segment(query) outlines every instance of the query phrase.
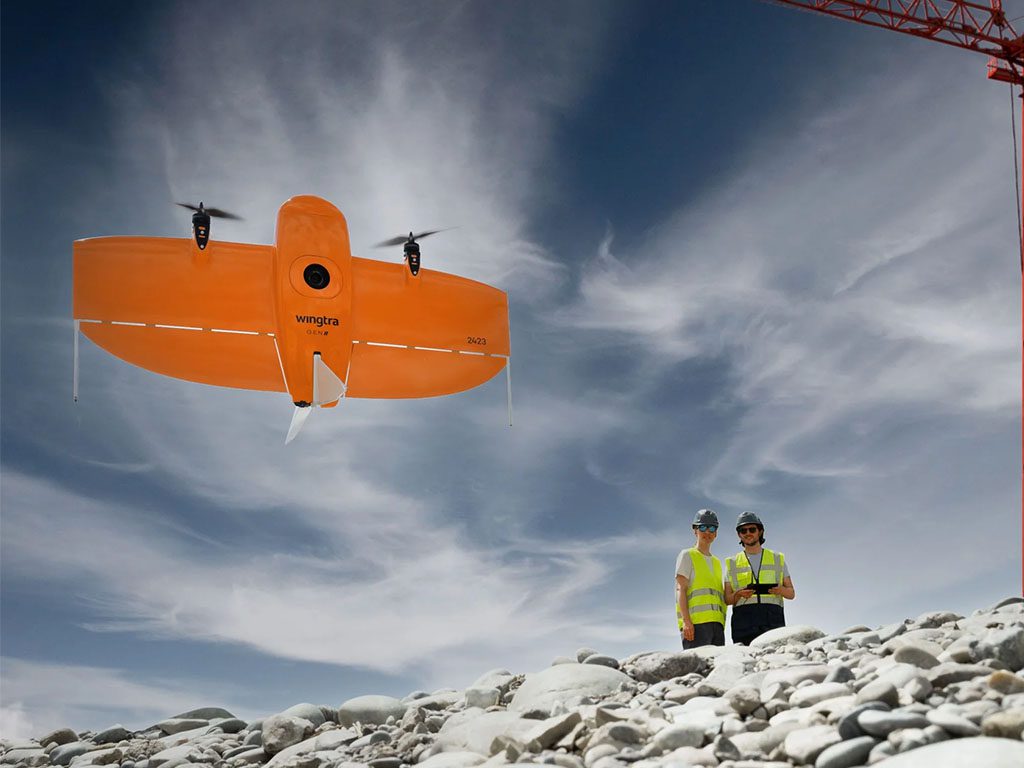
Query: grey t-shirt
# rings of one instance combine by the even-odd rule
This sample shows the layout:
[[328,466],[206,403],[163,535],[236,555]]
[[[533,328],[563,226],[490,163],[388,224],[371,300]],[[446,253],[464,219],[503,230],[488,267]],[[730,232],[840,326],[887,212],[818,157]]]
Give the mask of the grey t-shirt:
[[[681,551],[677,557],[676,566],[676,574],[683,576],[687,579],[688,583],[692,583],[694,578],[694,571],[693,562],[688,552],[693,548],[688,548]],[[707,563],[709,569],[714,574],[713,555],[702,555]]]

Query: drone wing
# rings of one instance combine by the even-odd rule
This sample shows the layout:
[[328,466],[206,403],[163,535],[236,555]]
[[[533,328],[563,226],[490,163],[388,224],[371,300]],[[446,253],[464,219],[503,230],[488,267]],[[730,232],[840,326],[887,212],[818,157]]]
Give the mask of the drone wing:
[[482,384],[506,367],[510,354],[507,294],[497,288],[451,274],[424,269],[414,278],[403,264],[352,257],[352,330],[353,346],[347,390],[347,397],[380,398],[414,398],[452,394]]
[[160,374],[207,384],[268,391],[286,391],[275,335],[273,267],[272,247],[214,241],[200,254],[193,248],[191,239],[139,237],[101,237],[74,242],[74,317],[82,332],[100,347],[128,362]]

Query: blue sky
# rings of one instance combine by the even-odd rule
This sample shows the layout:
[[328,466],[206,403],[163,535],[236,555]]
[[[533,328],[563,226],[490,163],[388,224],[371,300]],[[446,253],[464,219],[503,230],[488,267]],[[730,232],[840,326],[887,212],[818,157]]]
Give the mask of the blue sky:
[[[142,726],[190,706],[219,705],[253,718],[305,700],[336,705],[353,695],[463,686],[494,666],[531,672],[585,644],[615,655],[676,647],[672,568],[696,508],[712,506],[727,525],[745,508],[766,519],[769,545],[786,552],[798,592],[787,618],[835,632],[857,623],[880,624],[938,608],[968,611],[1020,591],[1020,293],[1008,87],[986,82],[982,56],[761,3],[586,2],[4,4],[2,20],[2,584],[0,733],[35,736],[52,727]],[[282,446],[292,407],[284,395],[227,390],[170,380],[121,363],[84,341],[79,404],[72,404],[71,242],[78,237],[121,234],[186,236],[190,219],[171,201],[200,199],[246,217],[214,226],[214,238],[271,243],[277,206],[294,194],[320,194],[346,212],[356,255],[390,258],[369,245],[403,230],[459,226],[424,243],[424,265],[496,284],[510,293],[516,426],[506,427],[503,378],[464,394],[426,401],[350,401],[313,417],[296,443]],[[724,533],[713,550],[724,558],[737,544]]]

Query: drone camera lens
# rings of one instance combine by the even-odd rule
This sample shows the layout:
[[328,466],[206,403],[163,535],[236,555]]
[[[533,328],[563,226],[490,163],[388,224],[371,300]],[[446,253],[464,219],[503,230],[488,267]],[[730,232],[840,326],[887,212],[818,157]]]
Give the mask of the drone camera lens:
[[303,274],[304,280],[308,286],[316,290],[321,290],[327,287],[330,282],[330,274],[326,268],[319,264],[314,263],[309,265],[304,269]]

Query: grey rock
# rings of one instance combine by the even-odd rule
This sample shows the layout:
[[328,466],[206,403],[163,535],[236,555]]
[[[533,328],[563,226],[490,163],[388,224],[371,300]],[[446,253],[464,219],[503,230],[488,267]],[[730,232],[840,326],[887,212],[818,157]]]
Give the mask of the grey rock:
[[94,735],[91,740],[96,744],[114,743],[132,738],[133,733],[119,724],[102,731]]
[[614,669],[618,669],[620,665],[618,660],[615,658],[607,655],[599,654],[592,654],[585,659],[582,663],[587,664],[596,664],[608,667]]
[[750,645],[751,648],[771,648],[786,645],[801,645],[825,636],[824,632],[814,627],[807,625],[793,625],[774,629],[764,633],[753,640]]
[[866,703],[862,703],[859,707],[855,707],[845,715],[839,719],[839,734],[845,739],[866,735],[863,728],[856,722],[861,713],[869,710],[873,710],[879,712],[889,712],[889,705],[885,705],[880,701],[869,701]]
[[199,728],[209,726],[209,721],[205,719],[191,718],[170,718],[156,724],[156,727],[168,735],[172,735]]
[[1024,708],[1017,708],[992,713],[984,717],[981,723],[982,733],[986,736],[1002,737],[1012,739],[1021,740],[1024,729]]
[[731,760],[737,760],[741,758],[741,754],[739,749],[727,736],[719,735],[715,739],[712,745],[712,751],[715,757],[720,761]]
[[915,644],[911,643],[902,646],[895,651],[894,658],[897,662],[911,664],[922,669],[930,669],[936,666],[941,662],[930,652],[920,644]]
[[224,719],[218,719],[210,721],[211,728],[218,728],[223,732],[229,734],[239,733],[247,728],[247,723],[239,718],[226,718]]
[[378,695],[364,695],[347,700],[338,707],[338,720],[340,725],[351,726],[357,722],[372,725],[382,725],[391,717],[400,720],[404,714],[408,705],[390,696]]
[[747,665],[744,660],[737,658],[720,657],[715,660],[714,667],[705,679],[705,683],[718,691],[719,695],[737,685],[746,675]]
[[751,686],[739,686],[729,690],[726,694],[726,698],[732,708],[739,714],[745,717],[761,706],[761,698],[758,689]]
[[976,736],[981,734],[981,728],[971,721],[953,712],[941,709],[929,710],[925,715],[929,722],[940,727],[949,734],[956,736]]
[[1024,763],[1024,743],[1007,739],[976,737],[954,740],[928,745],[891,758],[884,763],[885,768],[982,768],[1017,768]]
[[767,689],[774,684],[779,683],[795,686],[806,680],[810,680],[816,683],[823,682],[831,670],[827,665],[818,663],[791,664],[782,668],[769,671],[764,678],[761,685],[762,699],[766,701],[770,698],[765,695]]
[[383,756],[370,760],[367,765],[371,768],[399,768],[403,763],[402,759],[396,756]]
[[89,751],[95,749],[95,745],[89,742],[83,741],[77,741],[61,745],[52,750],[49,754],[49,759],[54,765],[63,766],[69,765],[72,759]]
[[904,633],[907,629],[906,623],[902,622],[897,622],[879,628],[876,633],[883,644]]
[[794,731],[787,735],[783,744],[783,748],[786,754],[798,764],[814,763],[817,758],[825,749],[841,741],[838,731],[833,725],[817,725]]
[[681,723],[670,726],[660,731],[654,736],[653,743],[664,752],[671,752],[681,747],[702,747],[705,737],[705,729],[702,725],[696,724]]
[[314,726],[309,720],[291,715],[277,714],[269,717],[264,720],[262,729],[264,750],[269,754],[273,755],[306,739],[314,731]]
[[202,707],[175,715],[171,719],[195,719],[208,721],[213,719],[222,718],[231,718],[236,717],[232,713],[225,709],[217,707]]
[[947,623],[954,622],[965,617],[958,614],[947,611],[935,611],[922,614],[915,619],[913,624],[921,628],[937,628]]
[[799,688],[791,694],[789,701],[794,707],[807,707],[836,697],[849,695],[853,692],[850,687],[844,683],[830,682],[823,682]]
[[596,655],[599,651],[588,647],[581,647],[576,652],[576,660],[578,663],[582,663],[590,656]]
[[609,723],[606,727],[608,736],[615,741],[627,744],[639,744],[644,740],[645,734],[641,729],[634,725],[624,722],[618,722],[614,723]]
[[470,687],[492,687],[497,688],[504,693],[507,688],[508,684],[517,677],[509,671],[502,668],[496,668],[485,673],[475,680]]
[[828,747],[819,754],[814,764],[816,768],[851,768],[864,764],[874,746],[878,743],[876,739],[870,736],[861,736],[834,744]]
[[620,664],[620,669],[635,680],[648,683],[654,683],[708,670],[708,664],[701,655],[692,650],[677,653],[653,652],[638,654],[627,658]]
[[465,701],[467,707],[479,707],[485,709],[496,704],[500,697],[500,690],[494,687],[470,687],[465,690]]
[[45,746],[51,743],[61,745],[73,742],[78,740],[78,734],[69,728],[63,728],[52,731],[40,738],[38,742],[41,746]]
[[858,725],[866,734],[885,739],[892,731],[905,728],[925,728],[929,723],[925,716],[917,713],[901,711],[894,711],[888,712],[873,710],[868,710],[860,713],[857,718]]
[[881,741],[872,749],[868,759],[868,764],[871,765],[885,760],[894,756],[896,752],[895,746],[887,741]]
[[1002,629],[990,630],[981,640],[978,646],[978,655],[982,658],[990,658],[1002,662],[1009,670],[1019,670],[1024,668],[1024,627],[1015,626]]
[[853,671],[843,664],[839,664],[832,668],[832,669],[825,678],[824,682],[832,682],[842,683],[854,681],[855,677]]
[[538,673],[528,675],[513,697],[508,709],[512,712],[543,711],[550,712],[554,705],[584,698],[599,699],[610,695],[624,688],[628,690],[635,689],[635,685],[629,676],[617,670],[602,666],[573,663],[548,668]]
[[970,664],[961,664],[953,662],[944,662],[928,671],[929,681],[937,688],[942,688],[953,683],[962,682],[981,676],[988,676],[992,671],[989,667]]
[[32,767],[37,766],[45,766],[50,764],[49,756],[42,748],[36,747],[17,747],[5,751],[0,757],[0,764]]
[[578,663],[576,660],[571,658],[567,656],[556,656],[551,662],[551,666],[555,666],[567,664]]
[[661,758],[661,764],[668,766],[717,766],[719,761],[710,750],[690,747],[682,747]]
[[[419,768],[472,768],[484,762],[485,758],[475,752],[459,751],[453,752],[443,752],[435,754],[418,763]],[[582,768],[582,760],[579,767]]]
[[262,730],[252,730],[247,733],[243,739],[243,745],[247,745],[262,746]]
[[533,729],[527,730],[524,736],[524,742],[529,745],[534,745],[540,749],[550,749],[582,723],[582,718],[579,712],[571,712],[565,715],[555,716],[539,722]]
[[300,703],[291,706],[279,714],[297,717],[307,720],[312,723],[314,727],[318,727],[327,721],[321,709],[318,705],[307,703]]
[[912,679],[905,684],[902,689],[910,698],[916,701],[924,701],[933,693],[933,687],[930,681],[924,676],[919,676]]
[[513,712],[505,711],[494,711],[463,718],[450,717],[441,728],[436,741],[446,750],[465,751],[475,752],[489,758],[499,750],[491,750],[500,737],[523,742],[526,736],[539,726],[537,721],[524,718]]
[[875,701],[881,702],[891,707],[895,707],[899,705],[899,696],[895,686],[890,682],[884,679],[880,679],[866,685],[857,693],[855,701],[859,704]]

